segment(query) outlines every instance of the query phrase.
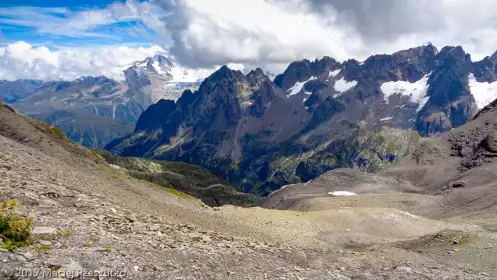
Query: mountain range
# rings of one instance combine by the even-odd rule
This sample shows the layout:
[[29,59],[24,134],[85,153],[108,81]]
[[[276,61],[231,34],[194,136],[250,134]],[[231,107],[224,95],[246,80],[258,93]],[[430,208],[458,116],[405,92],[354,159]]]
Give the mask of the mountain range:
[[332,169],[348,167],[374,172],[410,153],[417,145],[421,137],[435,136],[467,123],[478,111],[497,97],[495,65],[497,61],[497,54],[476,62],[460,47],[445,47],[440,50],[430,44],[397,52],[391,55],[375,55],[362,62],[351,59],[342,63],[328,57],[313,61],[304,60],[291,63],[285,71],[272,80],[260,68],[245,74],[224,66],[204,80],[197,91],[186,90],[177,101],[161,100],[142,113],[132,134],[112,142],[105,148],[121,156],[134,156],[191,163],[203,166],[250,192],[266,195],[284,185],[310,180]]
[[75,141],[91,148],[101,148],[113,139],[124,136],[132,132],[134,126],[140,115],[149,105],[153,104],[161,99],[174,100],[178,99],[183,90],[190,88],[195,90],[202,78],[196,71],[177,66],[172,58],[159,55],[123,67],[125,81],[117,81],[104,77],[82,77],[73,81],[38,81],[30,80],[0,81],[0,96],[13,107],[20,112],[43,120],[58,126]]
[[[111,274],[123,279],[341,279],[447,279],[492,280],[497,276],[495,262],[497,233],[495,178],[497,101],[483,109],[474,120],[437,138],[424,138],[411,154],[376,174],[369,174],[352,169],[333,170],[307,183],[287,186],[265,198],[241,193],[225,180],[212,175],[203,168],[187,164],[129,157],[123,158],[104,152],[99,154],[73,142],[54,126],[19,114],[0,100],[0,197],[3,207],[0,247],[0,279],[31,279],[28,272],[34,269],[45,275],[74,279],[83,278],[86,271],[101,278]],[[236,207],[229,205],[250,206],[254,202],[261,207]]]
[[[246,74],[222,67],[203,82],[197,91],[186,90],[177,101],[161,99],[142,113],[132,134],[112,142],[107,148],[122,157],[103,150],[91,150],[72,141],[57,127],[81,113],[56,111],[49,119],[55,125],[21,114],[0,99],[0,257],[0,279],[27,279],[32,269],[47,275],[73,279],[84,278],[84,270],[99,277],[113,274],[122,279],[405,279],[449,279],[490,280],[496,278],[497,232],[497,100],[487,103],[494,93],[492,56],[474,64],[460,48],[445,48],[438,52],[432,45],[405,51],[356,64],[356,70],[348,73],[347,66],[330,58],[298,62],[272,81],[260,68]],[[86,114],[86,122],[77,126],[105,124],[107,117]],[[204,168],[186,163],[165,161],[160,158],[199,163],[221,174],[223,179]],[[266,197],[242,192],[226,178],[256,193],[265,194],[277,188]],[[29,88],[34,82],[18,81],[18,88]],[[23,94],[10,92],[9,99],[23,98]],[[278,184],[286,181],[294,183],[280,188]]]

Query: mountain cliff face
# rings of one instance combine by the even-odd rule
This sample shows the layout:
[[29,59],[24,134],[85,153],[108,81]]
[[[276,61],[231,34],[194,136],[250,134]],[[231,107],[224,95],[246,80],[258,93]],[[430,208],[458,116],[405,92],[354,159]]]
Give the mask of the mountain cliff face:
[[248,191],[266,194],[284,184],[310,180],[329,170],[342,167],[354,167],[371,173],[411,152],[421,136],[435,136],[464,124],[474,116],[478,110],[497,97],[493,56],[474,64],[461,47],[445,47],[439,52],[432,44],[397,52],[391,55],[375,55],[362,62],[351,60],[340,63],[329,57],[314,61],[303,60],[291,63],[286,70],[272,81],[259,68],[245,75],[224,66],[204,81],[197,92],[186,91],[177,103],[162,101],[152,106],[141,115],[134,133],[107,146],[110,151],[125,156],[138,156],[180,161],[202,165],[242,186]]
[[11,82],[12,81],[0,81],[0,96],[4,101],[8,103],[12,103],[24,98],[30,95],[36,91],[39,86],[44,82],[36,80],[26,80],[22,79]]
[[[18,111],[31,116],[59,125],[64,132],[71,136],[73,140],[93,148],[101,148],[111,140],[127,135],[132,129],[142,112],[148,107],[161,99],[172,100],[177,100],[185,89],[197,89],[200,77],[187,69],[176,66],[171,58],[157,55],[125,67],[124,73],[127,80],[121,82],[116,81],[103,77],[82,77],[74,81],[56,81],[48,82],[21,80],[11,82],[5,81],[0,81],[0,95]],[[70,120],[65,116],[62,121],[57,115],[61,110],[72,115]],[[51,121],[57,119],[57,123]]]

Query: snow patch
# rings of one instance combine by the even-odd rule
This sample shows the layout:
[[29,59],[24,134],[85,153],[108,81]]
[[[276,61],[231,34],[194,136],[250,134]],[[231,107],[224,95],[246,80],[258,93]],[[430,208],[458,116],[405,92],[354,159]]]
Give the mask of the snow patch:
[[392,120],[394,118],[392,117],[388,117],[380,119],[381,122],[384,121]]
[[426,104],[428,102],[429,98],[430,97],[426,96],[422,98],[416,111],[417,112],[421,111]]
[[155,70],[156,70],[158,74],[165,75],[166,75],[166,72],[162,70],[160,66],[158,61],[156,60],[155,60],[152,65]]
[[405,96],[409,96],[411,101],[419,104],[417,111],[418,112],[422,109],[428,100],[430,98],[426,96],[429,87],[428,82],[429,75],[425,75],[422,79],[413,83],[406,81],[392,81],[383,83],[380,87],[384,95],[384,98],[387,103],[389,102],[389,97],[395,94],[400,94]]
[[341,93],[344,93],[355,87],[358,83],[357,81],[346,81],[344,77],[340,78],[342,79],[336,81],[334,87],[335,90]]
[[357,195],[356,193],[345,191],[336,191],[332,192],[328,192],[329,195],[336,196],[353,196]]
[[491,83],[485,82],[479,83],[471,72],[468,77],[469,81],[469,85],[471,94],[472,94],[476,101],[478,109],[482,109],[496,99],[497,99],[497,81]]
[[341,71],[341,69],[337,69],[329,72],[329,77],[333,78],[337,76]]
[[250,101],[244,101],[243,103],[242,101],[242,106],[247,107],[251,106],[254,104]]
[[306,83],[312,80],[318,79],[316,77],[312,76],[311,78],[306,81],[302,82],[296,82],[291,88],[287,90],[287,92],[291,92],[286,96],[289,97],[298,94],[302,89]]
[[147,65],[147,60],[144,60],[144,61],[134,65],[138,66],[136,67],[146,67]]

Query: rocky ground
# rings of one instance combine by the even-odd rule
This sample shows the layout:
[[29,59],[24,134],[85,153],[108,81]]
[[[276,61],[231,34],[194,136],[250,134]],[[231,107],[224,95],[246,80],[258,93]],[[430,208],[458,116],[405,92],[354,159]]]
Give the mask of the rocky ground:
[[[236,207],[210,208],[196,199],[180,197],[166,192],[156,186],[128,177],[116,177],[116,173],[105,165],[69,164],[56,157],[0,136],[0,200],[18,199],[21,203],[19,213],[35,217],[34,241],[29,246],[12,251],[0,250],[0,279],[51,279],[55,278],[94,279],[349,279],[491,279],[485,270],[455,263],[444,263],[439,258],[425,256],[410,249],[413,245],[394,246],[388,242],[380,242],[376,245],[352,246],[319,240],[319,233],[326,229],[331,213],[315,212],[307,224],[322,222],[318,227],[293,227],[308,220],[296,212],[247,209]],[[343,236],[347,236],[346,226],[351,228],[357,217],[351,213],[341,217],[341,224],[337,224],[333,230],[341,230]],[[398,235],[398,240],[410,240],[418,234],[405,234],[400,231],[388,235]],[[388,213],[385,209],[383,219],[388,219]]]

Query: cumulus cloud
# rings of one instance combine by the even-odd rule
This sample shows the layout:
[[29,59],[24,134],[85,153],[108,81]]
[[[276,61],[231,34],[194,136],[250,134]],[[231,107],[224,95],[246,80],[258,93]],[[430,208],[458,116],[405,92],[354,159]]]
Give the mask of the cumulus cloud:
[[160,1],[156,3],[171,14],[162,18],[174,43],[169,48],[170,53],[183,63],[191,67],[199,66],[206,67],[218,64],[238,63],[263,66],[272,64],[283,65],[296,59],[319,57],[325,55],[332,55],[340,59],[346,59],[350,51],[359,50],[362,46],[362,42],[355,34],[348,32],[347,27],[340,27],[326,24],[327,20],[314,13],[308,13],[310,6],[305,3],[282,4],[261,0],[244,1],[240,0],[218,0],[214,3],[200,0],[191,0],[187,1]]
[[219,0],[215,1],[191,0],[186,1],[158,0],[154,3],[171,13],[162,19],[173,40],[172,46],[166,46],[178,60],[191,66],[199,65],[206,66],[215,64],[240,63],[254,65],[280,65],[304,58],[312,58],[328,55],[340,60],[353,58],[361,60],[374,53],[391,53],[398,50],[421,45],[429,41],[440,47],[447,45],[461,45],[477,59],[494,52],[497,35],[496,21],[497,17],[497,2],[490,0],[443,0],[439,1],[423,0],[359,0],[355,1],[345,0]]
[[[125,3],[116,2],[103,9],[73,11],[63,8],[0,8],[0,22],[34,27],[39,33],[79,37],[112,36],[116,34],[99,33],[97,27],[121,22],[136,21],[142,23],[137,28],[136,24],[129,29],[137,36],[144,36],[152,42],[159,45],[183,65],[192,68],[212,68],[222,64],[236,65],[247,70],[258,67],[277,73],[282,71],[291,61],[317,58],[327,55],[341,61],[351,58],[362,60],[373,54],[393,52],[431,42],[438,47],[449,45],[462,45],[476,60],[492,54],[497,48],[497,2],[493,0],[355,0],[212,0],[154,0],[144,1],[129,0]],[[55,51],[32,46],[27,50],[20,47],[17,51],[7,47],[0,51],[4,63],[14,57],[23,63],[16,65],[15,75],[42,77],[73,77],[82,74],[96,73],[113,77],[122,77],[115,67],[117,60],[126,60],[133,55],[125,51],[113,51],[118,47],[108,47],[108,54],[101,48],[97,50],[84,49],[78,56],[79,50],[61,48]],[[30,63],[20,59],[18,52],[29,52]],[[45,74],[35,71],[36,66],[45,69]],[[32,67],[23,72],[20,64]],[[13,76],[4,70],[3,77]]]
[[26,42],[20,41],[0,48],[0,80],[30,79],[51,80],[72,80],[84,76],[104,76],[118,80],[123,80],[124,78],[122,71],[124,66],[158,53],[164,52],[163,48],[157,45],[146,47],[111,46],[88,48],[62,48],[55,50],[50,50],[43,46],[34,46]]

